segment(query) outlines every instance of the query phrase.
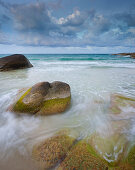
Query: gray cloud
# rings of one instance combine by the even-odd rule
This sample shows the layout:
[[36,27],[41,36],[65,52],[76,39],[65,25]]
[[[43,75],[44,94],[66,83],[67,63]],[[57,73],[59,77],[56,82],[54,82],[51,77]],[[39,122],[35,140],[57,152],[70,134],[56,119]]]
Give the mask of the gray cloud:
[[119,13],[121,14],[116,14],[115,17],[115,19],[124,23],[128,26],[131,27],[135,27],[135,13]]
[[50,16],[49,15],[49,11],[48,11],[46,6],[45,3],[34,3],[36,4],[20,5],[16,6],[12,6],[10,9],[12,14],[13,14],[13,18],[15,26],[15,27],[18,31],[31,32],[40,32],[38,33],[46,32],[44,33],[48,34],[49,30],[56,29],[56,27],[51,20]]
[[57,10],[61,8],[62,8],[62,1],[64,0],[59,0],[55,2],[48,2],[48,7],[51,7],[49,8]]
[[9,4],[5,3],[4,1],[0,0],[0,5],[3,6],[3,7],[8,9],[9,8]]
[[13,18],[15,24],[15,28],[19,31],[30,32],[35,32],[39,34],[43,34],[45,36],[66,37],[66,38],[70,36],[75,37],[77,32],[82,31],[80,30],[85,29],[87,21],[93,14],[93,12],[81,12],[81,11],[77,9],[73,11],[73,13],[64,18],[65,17],[58,18],[54,17],[48,9],[46,4],[44,3],[37,3],[33,4],[23,5],[15,7],[13,6],[11,9],[11,13],[12,13],[14,17]]
[[53,35],[62,37],[63,36],[67,37],[68,36],[75,36],[77,31],[78,31],[81,29],[85,22],[88,18],[89,17],[88,12],[81,12],[78,10],[74,10],[74,12],[66,17],[64,19],[63,17],[59,18],[52,16],[51,12],[48,8],[48,7],[45,3],[37,2],[39,3],[35,3],[20,5],[12,5],[10,8],[11,13],[13,17],[14,25],[16,30],[22,32],[28,32],[26,33],[32,32],[40,34],[42,34],[45,36],[53,34]]
[[[3,21],[5,22],[12,21],[11,26],[15,33],[14,35],[16,40],[14,43],[18,44],[38,46],[72,46],[114,46],[118,45],[129,46],[133,46],[135,39],[135,14],[127,12],[115,13],[111,15],[106,15],[102,13],[98,12],[94,10],[86,11],[78,9],[80,8],[75,8],[72,13],[71,13],[66,16],[58,17],[54,16],[53,10],[61,8],[61,0],[56,3],[47,3],[41,2],[22,4],[7,4],[0,0],[0,5],[8,11],[7,15],[2,15],[0,25],[3,25]],[[2,37],[3,40],[6,39],[6,37]],[[1,33],[1,38],[2,36],[3,33]]]

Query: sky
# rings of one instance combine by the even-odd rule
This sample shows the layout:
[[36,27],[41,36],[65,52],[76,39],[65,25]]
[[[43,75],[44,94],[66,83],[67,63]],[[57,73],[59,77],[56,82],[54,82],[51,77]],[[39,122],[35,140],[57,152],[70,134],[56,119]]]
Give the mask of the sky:
[[135,52],[135,0],[18,0],[0,0],[0,53],[3,54],[21,53],[26,54],[40,54],[44,53],[48,54],[63,53],[108,53],[131,52]]

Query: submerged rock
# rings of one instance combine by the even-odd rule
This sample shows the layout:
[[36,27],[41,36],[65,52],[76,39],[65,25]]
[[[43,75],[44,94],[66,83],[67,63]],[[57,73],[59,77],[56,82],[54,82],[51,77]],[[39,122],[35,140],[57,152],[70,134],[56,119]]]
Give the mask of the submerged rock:
[[110,100],[111,104],[110,109],[112,113],[116,114],[120,114],[123,110],[123,108],[131,107],[135,108],[135,99],[134,99],[127,97],[124,96],[119,94],[113,94],[112,96],[111,94],[111,99]]
[[116,116],[112,116],[112,119],[110,123],[110,134],[112,131],[113,134],[117,134],[117,137],[119,134],[120,138],[123,133],[124,132],[128,130],[130,128],[131,124],[130,120],[128,119],[120,119],[118,118],[123,118],[123,114],[122,116],[120,116],[117,118]]
[[133,146],[132,146],[128,153],[127,157],[126,158],[126,162],[130,163],[129,164],[134,166],[135,168],[135,145]]
[[8,56],[1,58],[0,59],[0,71],[6,71],[20,69],[24,68],[28,68],[33,67],[33,66],[25,56],[20,54],[15,54],[13,55]]
[[45,140],[45,141],[40,144],[36,146],[34,146],[32,154],[33,159],[36,160],[40,167],[44,169],[48,169],[56,166],[61,160],[65,158],[66,154],[68,151],[72,146],[75,141],[75,138],[71,137],[64,133],[60,133],[50,138]]
[[11,110],[15,112],[30,113],[40,115],[47,115],[64,112],[66,110],[70,103],[71,97],[70,87],[67,83],[57,81],[52,83],[46,82],[44,82],[38,83],[30,88],[26,91],[25,92],[14,105],[13,105]]
[[88,140],[88,142],[91,146],[101,158],[106,160],[107,161],[109,166],[117,166],[120,162],[120,161],[124,159],[124,158],[128,143],[126,139],[123,135],[118,134],[103,136],[100,134],[93,134]]
[[107,165],[106,161],[103,160],[99,157],[98,156],[91,146],[84,141],[82,141],[73,146],[71,150],[67,153],[67,156],[61,164],[59,165],[58,170],[89,170],[106,170],[108,169],[108,165]]

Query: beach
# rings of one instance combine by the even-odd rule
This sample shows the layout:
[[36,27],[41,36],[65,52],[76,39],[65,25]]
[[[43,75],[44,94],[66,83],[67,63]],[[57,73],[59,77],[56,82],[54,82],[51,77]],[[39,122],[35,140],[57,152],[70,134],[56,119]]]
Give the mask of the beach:
[[[127,56],[127,57],[114,56],[109,54],[50,54],[27,54],[25,55],[34,66],[31,68],[4,72],[0,72],[0,135],[1,133],[0,142],[0,169],[4,170],[8,169],[19,170],[37,170],[36,166],[33,162],[31,155],[33,145],[42,139],[45,139],[54,134],[58,131],[64,128],[68,128],[75,131],[79,134],[79,139],[83,139],[89,136],[95,132],[111,133],[114,130],[109,126],[112,119],[109,113],[109,104],[111,95],[117,93],[131,98],[135,98],[135,60]],[[37,117],[25,114],[20,116],[6,110],[13,102],[18,90],[26,87],[30,87],[39,82],[43,82],[44,81],[52,82],[55,81],[61,81],[69,84],[71,88],[71,106],[66,112],[49,116],[39,116]],[[125,120],[130,120],[130,125],[128,128],[124,127],[121,131],[128,139],[132,145],[135,140],[135,108],[130,108],[129,112],[133,112],[133,116],[126,115],[123,117],[113,117],[114,121]],[[0,55],[0,57],[7,56],[5,55]]]

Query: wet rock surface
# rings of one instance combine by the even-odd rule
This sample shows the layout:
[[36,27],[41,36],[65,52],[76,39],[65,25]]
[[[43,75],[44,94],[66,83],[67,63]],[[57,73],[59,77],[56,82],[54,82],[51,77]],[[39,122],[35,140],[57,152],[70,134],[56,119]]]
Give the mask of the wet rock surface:
[[34,146],[32,154],[33,159],[36,160],[39,165],[44,169],[48,169],[54,167],[61,161],[64,159],[68,151],[72,146],[75,141],[76,140],[72,137],[61,133],[62,134],[58,134],[50,138],[49,138],[40,144],[36,146]]
[[1,58],[0,59],[0,71],[7,71],[21,69],[33,67],[33,66],[30,62],[24,55],[20,54],[16,54],[8,56]]
[[67,84],[63,82],[62,82],[57,81],[52,83],[46,82],[44,82],[38,83],[30,88],[21,96],[17,102],[13,105],[11,110],[15,112],[24,113],[28,113],[40,115],[49,115],[63,112],[67,109],[70,104],[71,97],[70,86]]

